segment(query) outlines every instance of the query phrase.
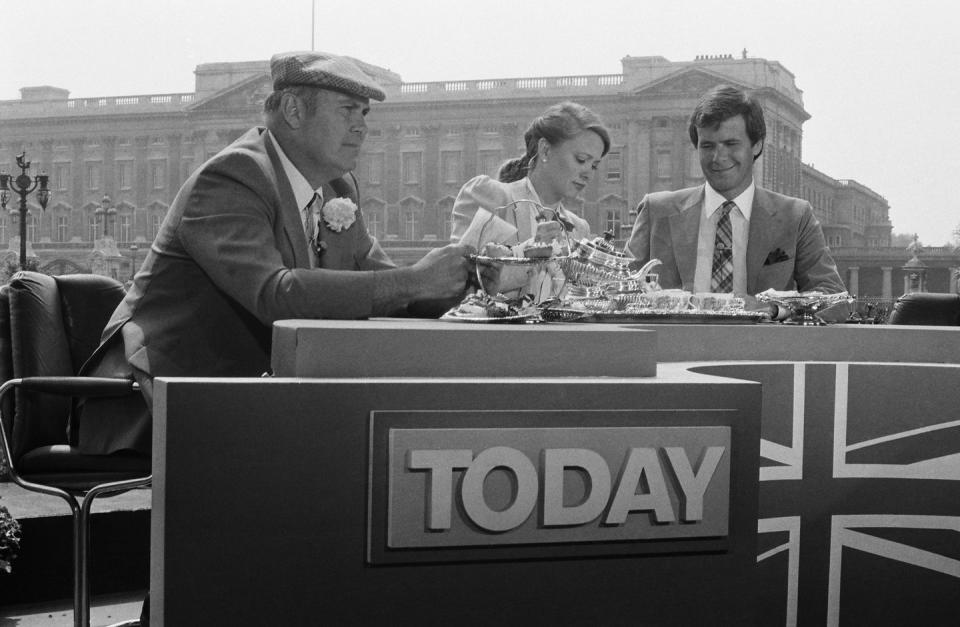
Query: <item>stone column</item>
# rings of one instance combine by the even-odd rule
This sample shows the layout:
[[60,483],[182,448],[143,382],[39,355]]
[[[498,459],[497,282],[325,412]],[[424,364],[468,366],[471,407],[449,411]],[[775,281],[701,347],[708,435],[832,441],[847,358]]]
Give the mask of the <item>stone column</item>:
[[167,182],[167,186],[165,202],[170,205],[182,182],[181,176],[182,148],[182,135],[179,133],[171,133],[166,136],[168,149]]
[[882,299],[891,300],[893,299],[892,288],[892,267],[881,267],[882,273]]
[[626,177],[627,202],[629,210],[635,209],[643,195],[649,190],[650,184],[649,155],[650,139],[649,135],[650,129],[649,120],[629,120],[627,129],[628,140],[624,151],[622,165],[622,176]]
[[849,269],[848,292],[852,295],[859,295],[859,272],[860,268],[857,266],[851,266]]
[[420,236],[421,240],[425,234],[443,235],[439,220],[437,203],[439,199],[440,179],[442,175],[440,164],[440,143],[439,139],[441,127],[437,122],[422,125],[422,131],[424,138],[422,157],[422,174],[421,189],[423,194],[424,204],[421,219]]
[[71,187],[70,191],[72,198],[72,205],[75,207],[84,207],[85,175],[85,163],[83,157],[83,148],[85,144],[85,138],[76,138],[71,140],[72,156]]
[[148,190],[152,189],[152,183],[150,180],[149,164],[147,150],[150,141],[148,136],[138,136],[134,138],[134,177],[135,205],[138,207],[145,207],[148,201]]
[[402,130],[400,125],[396,124],[384,128],[384,168],[383,179],[384,199],[387,204],[384,217],[384,230],[383,239],[396,239],[400,230],[399,201],[402,184],[401,177],[401,155],[399,141]]

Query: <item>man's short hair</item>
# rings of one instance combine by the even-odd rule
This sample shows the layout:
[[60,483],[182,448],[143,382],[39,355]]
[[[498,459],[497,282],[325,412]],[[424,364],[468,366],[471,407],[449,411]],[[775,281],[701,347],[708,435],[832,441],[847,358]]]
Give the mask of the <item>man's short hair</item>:
[[292,94],[301,99],[307,116],[312,116],[316,109],[317,101],[317,97],[320,89],[308,86],[298,85],[283,88],[273,91],[266,99],[264,103],[264,112],[270,114],[279,111],[283,96],[288,93]]
[[694,147],[698,146],[699,128],[712,128],[726,120],[738,115],[743,115],[748,137],[752,145],[765,139],[766,131],[763,109],[754,96],[730,85],[722,84],[713,88],[702,95],[689,120],[688,132]]

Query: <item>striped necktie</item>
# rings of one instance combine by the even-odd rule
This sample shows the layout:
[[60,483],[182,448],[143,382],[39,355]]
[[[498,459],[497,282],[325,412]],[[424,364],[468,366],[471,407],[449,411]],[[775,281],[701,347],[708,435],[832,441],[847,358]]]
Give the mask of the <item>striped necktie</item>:
[[734,202],[728,200],[720,207],[720,217],[717,224],[715,243],[712,265],[711,286],[711,292],[731,292],[733,285],[732,226],[729,212],[736,206]]

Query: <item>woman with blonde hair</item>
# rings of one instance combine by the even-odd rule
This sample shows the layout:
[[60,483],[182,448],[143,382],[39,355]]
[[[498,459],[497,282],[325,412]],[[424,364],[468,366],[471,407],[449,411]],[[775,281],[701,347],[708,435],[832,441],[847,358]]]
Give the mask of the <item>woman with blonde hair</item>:
[[[550,107],[532,122],[524,135],[525,154],[504,163],[500,168],[497,180],[485,175],[477,176],[463,185],[453,206],[451,241],[460,242],[470,227],[478,210],[483,209],[508,222],[516,231],[509,241],[496,241],[519,253],[519,248],[531,240],[549,242],[564,237],[573,242],[589,236],[590,228],[586,220],[566,209],[564,203],[572,204],[589,184],[602,159],[610,149],[609,133],[598,116],[585,106],[571,102],[562,102]],[[504,292],[525,287],[540,300],[556,292],[555,286],[538,284],[544,277],[528,277],[525,268],[504,268],[500,277],[500,291]],[[480,250],[488,241],[471,242]],[[552,263],[549,272],[555,277],[559,271]],[[508,208],[497,213],[502,206]]]

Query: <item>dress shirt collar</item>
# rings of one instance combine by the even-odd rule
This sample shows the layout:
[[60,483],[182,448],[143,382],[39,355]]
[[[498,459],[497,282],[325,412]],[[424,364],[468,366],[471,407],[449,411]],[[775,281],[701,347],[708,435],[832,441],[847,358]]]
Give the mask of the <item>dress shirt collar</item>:
[[[703,206],[703,218],[710,219],[724,203],[727,199],[711,187],[709,183],[705,183],[705,196]],[[755,183],[751,182],[749,186],[739,195],[733,199],[746,221],[750,220],[755,192]]]
[[278,154],[285,174],[291,185],[299,210],[302,211],[313,200],[314,193],[318,194],[322,203],[323,195],[322,186],[314,190],[306,179],[287,156],[269,129],[266,132]]

